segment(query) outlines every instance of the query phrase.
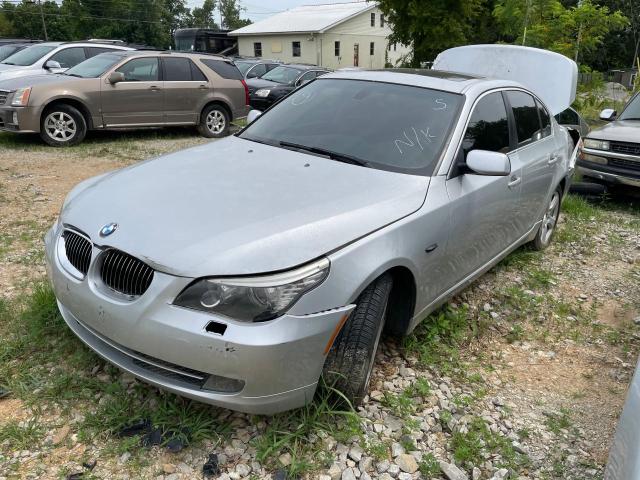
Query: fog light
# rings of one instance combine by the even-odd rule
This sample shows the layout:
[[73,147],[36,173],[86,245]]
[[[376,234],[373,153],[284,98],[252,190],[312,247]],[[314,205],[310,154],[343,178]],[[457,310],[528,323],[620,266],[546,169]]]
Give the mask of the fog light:
[[12,118],[12,122],[14,125],[18,125],[18,114],[14,110]]
[[211,374],[202,388],[206,390],[209,390],[222,393],[235,393],[240,391],[244,388],[245,382],[241,380],[234,379],[215,375]]
[[606,158],[589,154],[586,153],[582,153],[581,159],[588,162],[606,165],[608,164],[608,160]]

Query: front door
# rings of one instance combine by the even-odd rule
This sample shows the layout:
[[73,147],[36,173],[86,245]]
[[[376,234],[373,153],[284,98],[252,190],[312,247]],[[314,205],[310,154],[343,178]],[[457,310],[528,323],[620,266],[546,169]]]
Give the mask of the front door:
[[506,95],[513,113],[517,135],[518,145],[513,154],[522,166],[522,185],[521,200],[516,214],[519,230],[525,233],[542,217],[553,182],[555,171],[560,163],[562,152],[558,150],[553,136],[549,115],[544,107],[537,102],[532,95],[523,91],[508,91]]
[[200,114],[199,106],[204,104],[204,100],[209,90],[209,85],[207,79],[200,69],[188,58],[184,57],[162,58],[163,69],[165,122],[169,124],[193,124],[197,122]]
[[477,102],[471,115],[456,162],[446,182],[446,188],[451,208],[449,241],[447,247],[448,266],[444,282],[447,288],[454,286],[489,262],[517,240],[519,235],[515,221],[515,214],[520,197],[521,174],[519,164],[511,158],[511,173],[506,176],[486,176],[475,174],[466,169],[465,158],[471,150],[484,150],[508,153],[512,147],[507,111],[501,91],[485,95]]
[[354,54],[353,65],[354,67],[358,67],[359,65],[359,44],[354,44]]
[[163,116],[164,105],[163,92],[163,83],[160,79],[159,59],[155,57],[144,57],[132,59],[114,70],[124,74],[124,81],[112,84],[108,80],[109,72],[103,79],[101,98],[103,122],[105,126],[141,126],[162,125],[164,121]]

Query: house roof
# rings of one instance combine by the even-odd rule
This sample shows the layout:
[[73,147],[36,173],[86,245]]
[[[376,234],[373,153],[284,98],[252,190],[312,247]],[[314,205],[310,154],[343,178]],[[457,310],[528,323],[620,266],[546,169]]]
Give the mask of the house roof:
[[250,35],[284,33],[320,33],[376,6],[375,2],[363,1],[357,2],[339,3],[301,6],[279,13],[260,21],[230,32],[229,35]]

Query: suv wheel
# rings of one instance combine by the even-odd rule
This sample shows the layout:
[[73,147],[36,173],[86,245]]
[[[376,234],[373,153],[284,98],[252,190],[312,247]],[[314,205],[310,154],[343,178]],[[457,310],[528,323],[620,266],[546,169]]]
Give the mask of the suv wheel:
[[354,406],[360,403],[367,393],[377,350],[386,315],[388,301],[392,285],[392,278],[388,273],[377,279],[363,291],[357,301],[357,307],[353,310],[344,326],[338,335],[327,357],[323,371],[327,384],[343,393]]
[[532,247],[538,251],[546,249],[550,244],[555,231],[560,211],[560,207],[562,196],[562,188],[558,186],[552,195],[544,213],[541,224],[535,237],[532,243]]
[[201,135],[208,138],[218,138],[226,136],[228,134],[229,126],[229,116],[224,107],[217,105],[211,105],[203,111],[198,128]]
[[80,111],[69,105],[61,104],[48,109],[44,113],[41,120],[41,127],[40,136],[47,144],[58,147],[71,146],[79,143],[85,138],[87,130],[86,120]]

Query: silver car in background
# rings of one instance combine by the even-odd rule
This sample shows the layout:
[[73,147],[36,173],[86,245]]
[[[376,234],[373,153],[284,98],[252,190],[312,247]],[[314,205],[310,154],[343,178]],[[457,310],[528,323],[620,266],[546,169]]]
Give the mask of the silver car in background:
[[557,123],[541,99],[516,82],[439,71],[389,70],[336,72],[319,78],[300,88],[261,115],[252,111],[249,126],[233,137],[148,161],[85,181],[69,192],[60,215],[46,237],[46,255],[49,275],[64,319],[76,335],[102,357],[146,382],[190,398],[241,411],[269,414],[301,406],[311,401],[323,371],[355,404],[365,397],[382,328],[394,334],[407,335],[425,316],[525,242],[540,250],[551,243],[562,200],[570,182],[572,145],[568,132]]

